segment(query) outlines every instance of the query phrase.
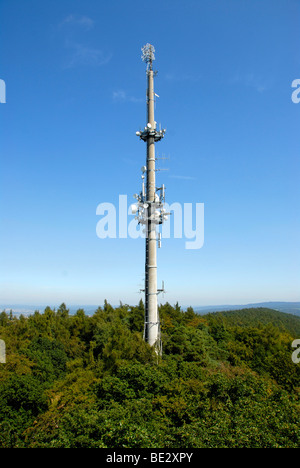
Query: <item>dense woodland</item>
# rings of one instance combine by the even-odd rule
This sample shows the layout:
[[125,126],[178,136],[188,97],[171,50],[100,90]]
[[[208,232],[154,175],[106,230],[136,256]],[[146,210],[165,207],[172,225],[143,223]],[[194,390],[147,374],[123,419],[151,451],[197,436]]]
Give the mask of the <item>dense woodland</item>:
[[159,358],[143,340],[144,307],[142,301],[135,307],[120,304],[116,309],[106,302],[88,317],[82,309],[72,316],[63,303],[56,311],[48,307],[42,312],[37,311],[29,317],[16,317],[5,312],[0,313],[0,338],[6,342],[7,364],[0,364],[0,448],[300,448],[300,364],[292,363],[292,341],[300,336],[300,318],[267,309],[250,309],[199,316],[190,308],[184,313],[179,306],[167,304],[160,306],[160,316],[162,327],[163,356]]

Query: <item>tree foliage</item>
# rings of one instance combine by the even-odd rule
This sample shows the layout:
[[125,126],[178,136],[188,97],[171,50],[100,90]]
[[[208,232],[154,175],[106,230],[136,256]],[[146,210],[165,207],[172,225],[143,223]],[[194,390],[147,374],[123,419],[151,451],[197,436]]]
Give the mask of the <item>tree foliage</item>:
[[219,314],[197,315],[190,307],[184,313],[178,305],[163,304],[159,309],[162,330],[163,356],[159,357],[143,340],[144,307],[142,302],[133,307],[121,304],[116,308],[106,302],[89,317],[81,308],[72,316],[64,303],[56,310],[47,307],[42,314],[38,311],[28,317],[16,317],[5,312],[0,313],[0,338],[6,341],[7,363],[0,365],[0,448],[9,448],[247,448],[298,448],[300,439],[299,429],[300,411],[299,399],[300,381],[300,367],[291,360],[291,344],[299,330],[300,319],[266,309],[250,309]]

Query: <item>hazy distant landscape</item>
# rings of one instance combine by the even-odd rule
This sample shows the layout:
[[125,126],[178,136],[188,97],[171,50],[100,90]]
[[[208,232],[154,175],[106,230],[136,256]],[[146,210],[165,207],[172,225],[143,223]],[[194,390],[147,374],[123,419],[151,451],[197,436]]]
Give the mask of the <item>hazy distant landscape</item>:
[[231,310],[236,310],[248,308],[271,308],[271,309],[300,316],[300,302],[263,302],[259,303],[255,303],[243,305],[230,305],[212,306],[194,307],[194,311],[200,314],[204,314],[209,312],[213,312]]
[[[262,302],[260,303],[232,305],[223,305],[197,306],[193,307],[194,312],[201,314],[224,311],[236,310],[252,308],[268,308],[295,315],[300,316],[300,302]],[[0,311],[12,312],[15,316],[23,315],[27,316],[32,314],[36,311],[43,312],[47,305],[38,305],[40,306],[13,304],[9,305],[0,305]],[[71,315],[76,313],[78,309],[83,309],[87,315],[93,315],[99,306],[100,305],[74,305],[68,306],[68,303],[67,306]],[[57,309],[60,305],[60,303],[54,306],[50,305],[50,307]],[[181,306],[181,310],[186,310],[188,306]]]

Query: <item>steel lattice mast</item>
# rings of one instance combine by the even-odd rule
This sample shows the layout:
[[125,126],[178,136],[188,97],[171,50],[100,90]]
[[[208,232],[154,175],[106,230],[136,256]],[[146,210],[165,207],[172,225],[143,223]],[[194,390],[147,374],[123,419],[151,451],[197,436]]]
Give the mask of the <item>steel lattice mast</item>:
[[[155,143],[164,137],[165,130],[157,130],[154,115],[154,103],[155,99],[154,86],[154,77],[156,73],[153,69],[154,54],[155,50],[151,44],[146,44],[142,49],[142,59],[147,65],[147,121],[145,129],[136,133],[147,145],[147,150],[146,165],[142,169],[143,188],[141,194],[135,196],[138,202],[134,207],[133,211],[140,224],[145,225],[146,242],[145,257],[145,312],[144,339],[152,346],[156,346],[157,352],[161,352],[160,325],[158,310],[158,301],[157,296],[164,289],[157,289],[157,241],[160,248],[161,240],[161,236],[157,231],[157,226],[162,223],[167,218],[167,214],[164,209],[164,194],[165,190],[164,186],[156,188],[156,166]],[[146,189],[144,183],[145,175],[146,173]]]

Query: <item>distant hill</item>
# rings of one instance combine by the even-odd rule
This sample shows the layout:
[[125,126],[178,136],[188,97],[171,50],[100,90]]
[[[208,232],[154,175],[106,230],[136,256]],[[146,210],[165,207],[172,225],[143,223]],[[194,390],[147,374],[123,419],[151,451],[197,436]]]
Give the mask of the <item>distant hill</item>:
[[254,303],[243,305],[227,305],[209,306],[205,306],[193,307],[194,311],[200,314],[205,314],[211,312],[228,311],[245,309],[254,308],[267,308],[275,310],[282,312],[300,316],[300,302],[263,302],[261,303]]
[[260,324],[264,326],[270,324],[282,331],[286,331],[296,338],[300,337],[300,317],[290,314],[267,308],[243,308],[245,309],[218,312],[205,314],[205,318],[209,321],[220,318],[229,325],[245,327],[256,327]]

